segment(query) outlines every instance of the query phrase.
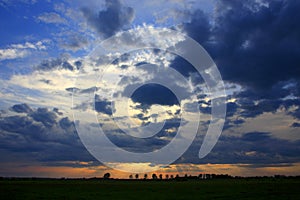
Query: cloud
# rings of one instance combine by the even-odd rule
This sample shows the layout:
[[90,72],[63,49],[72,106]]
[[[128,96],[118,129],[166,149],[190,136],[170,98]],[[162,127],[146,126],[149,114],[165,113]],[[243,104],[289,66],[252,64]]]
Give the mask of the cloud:
[[113,35],[117,32],[121,30],[125,27],[129,25],[132,21],[134,17],[134,11],[131,7],[127,7],[123,6],[119,0],[106,0],[106,8],[103,10],[99,11],[99,13],[95,14],[93,10],[87,7],[84,7],[81,9],[89,25],[97,31],[101,36],[106,37],[104,38],[109,37]]
[[183,24],[183,29],[188,32],[190,37],[191,37],[202,45],[204,46],[205,42],[208,42],[210,36],[210,32],[211,26],[209,23],[209,21],[207,15],[205,15],[203,11],[199,10],[197,10],[192,14],[192,18],[190,21]]
[[[181,120],[177,118],[171,118],[173,119],[166,120],[165,123],[162,128],[158,133],[153,136],[145,138],[141,138],[130,136],[132,135],[127,134],[117,127],[118,126],[112,127],[102,126],[103,130],[105,130],[106,134],[106,135],[113,143],[119,147],[131,152],[142,153],[151,152],[162,148],[169,143],[176,134],[177,128],[179,127]],[[159,124],[160,127],[160,123],[155,123]]]
[[59,124],[61,128],[67,130],[73,126],[74,126],[73,122],[68,119],[70,118],[67,117],[65,117],[59,120]]
[[[234,91],[232,95],[229,93],[233,92],[228,88],[229,97],[235,100],[227,103],[227,117],[226,128],[239,129],[248,118],[254,119],[259,116],[265,113],[273,113],[277,115],[278,110],[285,109],[287,114],[299,119],[299,108],[300,102],[296,100],[300,95],[299,90],[300,72],[296,66],[300,64],[299,52],[300,39],[296,36],[300,34],[300,26],[293,16],[299,16],[300,3],[297,1],[287,1],[283,0],[275,1],[249,1],[243,2],[222,0],[217,2],[213,17],[204,13],[199,10],[190,11],[186,10],[185,22],[178,26],[179,29],[183,29],[187,34],[198,42],[205,48],[215,61],[221,73],[223,79],[228,83],[233,83],[241,86],[241,89]],[[194,67],[182,58],[176,57],[173,61],[170,66],[192,80],[195,85],[204,83],[200,76],[194,76],[196,71]],[[199,96],[200,109],[202,113],[211,113],[211,105]]]
[[161,139],[157,137],[146,138],[142,138],[132,137],[128,135],[117,131],[118,132],[110,132],[113,134],[106,134],[109,139],[116,145],[119,147],[131,152],[142,153],[151,152],[155,150],[159,149],[166,145],[169,141]]
[[72,65],[68,60],[68,56],[64,55],[60,56],[62,57],[55,58],[51,58],[46,60],[44,60],[39,64],[36,67],[37,70],[49,71],[59,69],[64,69],[68,70],[73,71],[77,69],[77,66]]
[[294,110],[289,112],[289,114],[293,116],[294,118],[299,119],[300,119],[300,106],[299,108],[300,103],[297,101],[295,102],[298,107],[298,108]]
[[[43,162],[47,163],[55,161],[66,161],[75,160],[90,161],[95,161],[86,150],[80,141],[75,129],[73,122],[67,117],[62,116],[56,112],[50,110],[46,108],[41,108],[33,109],[28,106],[32,112],[23,114],[11,115],[2,115],[0,121],[0,154],[2,159],[1,162],[4,162],[3,152],[9,152],[10,156],[12,157],[16,156],[25,157],[33,162]],[[17,104],[17,106],[23,105],[25,104]]]
[[44,46],[46,45],[44,44],[49,42],[46,40],[42,41],[39,41],[35,43],[27,42],[26,42],[23,44],[13,44],[9,46],[16,49],[31,49],[40,50],[44,50],[48,47]]
[[30,112],[30,117],[31,117],[36,121],[43,123],[44,126],[47,127],[52,127],[56,122],[57,116],[55,112],[50,111],[49,112],[47,108],[38,108],[37,110],[31,113]]
[[111,102],[110,102],[106,100],[101,100],[100,96],[98,95],[96,95],[95,98],[95,103],[94,101],[95,106],[95,110],[98,112],[104,113],[108,115],[112,115],[113,111],[113,108],[111,106]]
[[134,102],[143,104],[141,105],[146,105],[150,106],[154,104],[165,105],[171,106],[174,105],[179,105],[179,103],[176,97],[173,92],[172,92],[167,88],[161,85],[157,84],[146,84],[137,89],[132,95],[131,98]]
[[88,39],[84,36],[77,34],[73,34],[75,35],[67,36],[67,38],[62,42],[61,46],[65,49],[75,51],[81,50],[85,48],[89,43]]
[[294,122],[291,126],[291,127],[298,128],[300,127],[300,123],[296,122]]
[[67,20],[62,17],[57,13],[51,12],[47,13],[44,13],[38,16],[37,19],[38,21],[50,24],[66,24],[67,22]]
[[14,112],[21,113],[29,113],[33,111],[28,105],[24,103],[25,104],[17,104],[11,107],[11,108]]
[[238,105],[234,102],[228,102],[226,105],[227,109],[226,110],[226,116],[229,117],[233,116],[237,111],[238,107]]
[[[225,80],[239,84],[243,86],[243,90],[232,95],[233,102],[227,102],[227,127],[236,128],[257,117],[267,112],[274,113],[279,109],[286,108],[288,113],[296,118],[300,118],[298,107],[290,109],[294,106],[298,106],[300,102],[292,99],[299,97],[298,71],[297,67],[299,51],[295,47],[299,46],[299,25],[293,20],[287,21],[290,15],[298,16],[295,10],[299,7],[297,1],[267,1],[269,6],[264,6],[254,1],[247,1],[243,3],[236,1],[220,1],[217,7],[225,9],[215,13],[215,21],[209,21],[208,17],[201,11],[189,12],[191,19],[183,24],[182,28],[192,37],[202,44],[215,59]],[[34,109],[25,104],[17,104],[10,108],[19,116],[4,117],[1,123],[1,133],[5,133],[5,140],[0,147],[11,148],[18,146],[12,141],[20,141],[20,149],[26,150],[25,146],[34,143],[31,148],[42,149],[41,156],[47,151],[45,160],[65,159],[76,158],[72,144],[68,144],[71,148],[63,146],[70,141],[77,144],[73,137],[69,135],[74,133],[72,121],[57,110],[42,108]],[[208,158],[200,162],[244,162],[279,162],[292,162],[300,158],[293,154],[299,153],[298,142],[274,138],[270,133],[263,130],[252,131],[242,135],[242,131],[235,129],[233,134],[241,134],[242,136],[229,137],[225,135]],[[71,73],[82,67],[82,61],[74,62],[65,55],[58,58],[48,59],[36,66],[37,72],[27,77],[28,82],[20,76],[14,76],[12,82],[44,92],[50,91],[49,97],[55,93],[57,96],[45,101],[41,96],[35,101],[47,104],[54,102],[55,106],[69,103],[60,96],[68,97],[69,93],[64,90],[81,93],[95,91],[87,77],[78,88],[67,80],[72,77]],[[91,7],[81,8],[89,26],[93,27],[102,37],[108,37],[128,27],[133,19],[133,9],[124,7],[119,1],[106,1],[106,6],[97,15]],[[146,151],[157,149],[166,144],[176,130],[176,123],[171,124],[171,118],[157,137],[146,141],[133,140],[124,134],[114,131],[111,136],[117,144],[132,151],[138,152],[140,148],[146,147]],[[158,86],[148,85],[141,88],[135,92],[131,99],[136,103],[136,108],[140,107],[139,111],[145,111],[145,105],[161,104],[167,107],[178,103],[173,94],[168,90]],[[132,57],[125,55],[114,64],[119,64],[120,69],[114,72],[118,75],[127,73],[132,77],[122,79],[122,84],[117,86],[117,90],[122,90],[129,84],[140,83],[149,72],[139,73],[136,69],[147,62],[151,63],[147,57],[143,60],[136,57],[136,65],[131,63]],[[202,81],[201,77],[195,75],[195,69],[183,59],[176,57],[171,66],[180,72],[200,89]],[[27,55],[32,50],[43,50],[32,43],[27,43],[8,46],[13,51],[3,56],[3,60],[8,59],[20,58]],[[68,50],[77,51],[89,44],[87,39],[76,33],[61,43],[62,47]],[[111,116],[112,112],[110,100],[97,98],[95,104],[95,110]],[[55,23],[62,24],[67,22],[56,13],[45,13],[38,18],[45,23]],[[128,34],[128,46],[135,42],[149,44],[153,41],[138,41],[139,34],[146,34],[150,29],[143,32],[138,29]],[[207,96],[201,96],[197,94],[202,114],[209,114],[211,110]],[[180,162],[198,162],[197,154],[200,148],[196,148],[186,154]],[[134,118],[144,121],[149,121],[149,116],[144,113],[139,112],[133,114]],[[113,87],[109,83],[107,87],[100,85],[100,91],[103,87],[103,93],[107,93]],[[299,122],[290,121],[287,126],[292,125],[296,131]],[[167,45],[167,41],[160,41],[159,32],[157,37],[152,39]],[[97,69],[85,68],[84,74]],[[32,92],[27,98],[34,98],[36,93]],[[169,36],[170,40],[178,42],[177,38]],[[46,150],[45,147],[54,147],[55,150]],[[68,156],[61,156],[61,150]],[[285,156],[284,147],[289,155]],[[272,149],[269,143],[277,147]],[[156,54],[159,58],[164,56]]]
[[242,140],[247,141],[253,142],[257,142],[259,141],[261,142],[266,140],[270,138],[270,133],[262,132],[249,132],[251,133],[247,133],[242,136]]
[[206,157],[200,160],[198,157],[199,148],[202,143],[202,137],[198,135],[194,142],[184,154],[181,158],[176,161],[176,163],[218,163],[229,164],[244,163],[257,165],[261,164],[288,163],[294,163],[299,161],[299,157],[300,147],[299,149],[300,140],[292,141],[273,137],[271,133],[265,132],[249,132],[245,133],[240,136],[235,136],[223,135],[220,137],[218,142],[210,154]]
[[216,26],[213,31],[214,43],[209,49],[214,57],[218,65],[224,79],[250,87],[262,90],[268,89],[280,81],[286,81],[294,78],[299,80],[300,76],[300,70],[296,66],[300,64],[299,51],[300,40],[298,36],[300,33],[300,26],[296,19],[299,16],[300,2],[295,0],[289,1],[282,0],[278,1],[264,1],[265,4],[258,3],[261,1],[248,1],[244,2],[234,1],[224,1],[219,1],[216,16]]
[[197,71],[192,64],[191,64],[183,58],[179,56],[178,56],[171,62],[170,67],[171,67],[175,69],[181,73],[183,75],[187,77],[191,76],[192,73],[197,73]]
[[11,49],[0,49],[0,61],[5,60],[13,59],[22,58],[28,55],[29,53],[29,52],[25,50]]
[[242,109],[243,109],[240,113],[241,116],[247,118],[253,118],[264,113],[265,112],[277,112],[275,111],[279,108],[282,101],[278,100],[263,100],[256,104],[251,100],[247,102],[240,100],[239,102],[243,103],[241,104],[240,104]]
[[1,130],[3,131],[7,131],[13,133],[19,133],[21,132],[26,133],[30,133],[30,129],[31,130],[41,131],[43,128],[37,125],[33,124],[33,122],[29,117],[25,116],[20,116],[16,115],[16,116],[3,117],[1,120]]
[[[212,23],[208,23],[208,16],[204,15],[201,11],[195,11],[190,13],[191,20],[182,24],[183,29],[193,38],[206,48],[217,64],[223,78],[227,81],[232,82],[264,92],[281,81],[287,81],[293,79],[299,80],[300,76],[300,71],[296,66],[300,64],[299,51],[300,40],[298,36],[300,33],[300,26],[296,19],[299,14],[300,2],[295,0],[289,1],[282,0],[276,1],[267,0],[263,1],[248,1],[244,2],[222,0],[217,2]],[[189,67],[185,70],[189,71]]]
[[36,50],[37,51],[42,50],[46,50],[46,46],[43,44],[47,42],[45,41],[39,41],[35,43],[33,43],[27,42],[23,44],[12,44],[7,47],[9,48],[1,49],[0,50],[0,61],[5,60],[10,60],[14,59],[23,58],[31,54],[32,50]]

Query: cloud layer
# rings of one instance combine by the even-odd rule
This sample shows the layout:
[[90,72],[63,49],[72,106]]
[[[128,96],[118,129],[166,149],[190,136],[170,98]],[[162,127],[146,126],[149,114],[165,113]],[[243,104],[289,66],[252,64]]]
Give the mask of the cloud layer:
[[113,35],[118,31],[122,30],[124,27],[129,25],[132,21],[134,17],[134,12],[133,8],[129,7],[123,6],[119,0],[106,0],[106,7],[102,10],[97,13],[97,14],[91,9],[87,7],[82,7],[82,11],[89,25],[93,28],[101,35],[105,38],[109,37]]
[[[0,87],[0,162],[6,164],[14,159],[30,158],[32,162],[36,162],[51,165],[82,167],[82,160],[90,166],[99,164],[87,151],[81,143],[72,121],[72,109],[85,114],[79,124],[93,121],[86,116],[91,113],[97,117],[97,124],[88,124],[92,126],[101,126],[106,132],[108,137],[115,145],[131,152],[148,152],[160,149],[174,139],[181,121],[183,126],[195,119],[194,103],[198,103],[201,118],[197,136],[190,148],[175,163],[179,165],[192,163],[239,164],[252,168],[275,165],[280,168],[284,165],[292,166],[299,161],[300,99],[300,31],[299,18],[300,2],[296,0],[259,0],[233,1],[220,0],[203,6],[197,1],[180,1],[163,3],[159,1],[126,2],[118,0],[94,1],[64,1],[54,4],[47,2],[47,11],[34,11],[40,4],[34,1],[18,1],[22,5],[33,6],[32,14],[28,15],[26,9],[13,18],[9,13],[4,21],[13,21],[15,27],[23,26],[18,31],[18,36],[8,25],[6,37],[0,43]],[[140,49],[133,52],[123,52],[129,49],[157,44],[167,48],[183,42],[186,38],[172,33],[169,29],[177,30],[191,37],[204,47],[215,61],[220,71],[227,90],[227,116],[222,136],[212,152],[202,160],[198,159],[198,153],[209,124],[211,115],[212,97],[201,76],[191,64],[181,57],[158,49]],[[154,136],[144,139],[128,135],[126,131],[137,130],[139,126],[160,125],[165,121],[163,128]],[[180,101],[169,89],[158,84],[147,84],[140,87],[131,95],[127,95],[131,89],[152,80],[162,80],[177,88],[184,98]],[[100,42],[104,41],[104,49],[112,53],[104,56],[89,54]],[[72,93],[73,97],[93,94],[92,101],[84,101],[78,104],[71,105]],[[11,2],[5,1],[0,3],[1,9],[19,9]],[[124,131],[108,120],[112,117],[121,122],[126,118],[130,123],[120,124]],[[105,40],[135,26],[121,39]],[[172,78],[170,68],[182,74],[186,81]],[[182,111],[184,105],[190,119],[180,119]],[[147,40],[143,40],[143,35],[153,35]],[[112,102],[112,98],[118,98],[119,102]],[[28,27],[32,28],[33,32],[27,32]],[[162,31],[157,31],[155,27],[160,27]],[[146,66],[155,65],[157,69]]]

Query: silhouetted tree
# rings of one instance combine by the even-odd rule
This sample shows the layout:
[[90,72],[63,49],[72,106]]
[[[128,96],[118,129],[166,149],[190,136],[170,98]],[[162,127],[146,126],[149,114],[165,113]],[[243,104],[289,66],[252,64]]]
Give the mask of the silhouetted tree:
[[202,179],[202,174],[199,174],[198,177],[200,179]]
[[144,174],[144,179],[147,179],[148,175],[146,174]]
[[159,174],[159,178],[162,179],[163,177],[163,175],[161,174]]
[[137,180],[139,178],[139,174],[136,174],[135,177]]
[[133,175],[129,175],[129,179],[133,179]]
[[174,179],[174,175],[171,175],[170,178],[173,179]]
[[204,174],[204,178],[207,179],[211,179],[211,175],[209,174]]
[[166,179],[169,179],[169,175],[167,173],[165,176]]
[[211,179],[215,179],[217,175],[215,174],[211,174],[211,178],[210,176]]
[[157,179],[157,175],[156,174],[152,174],[152,179],[156,180]]
[[105,173],[103,177],[105,179],[109,179],[110,177],[110,173]]

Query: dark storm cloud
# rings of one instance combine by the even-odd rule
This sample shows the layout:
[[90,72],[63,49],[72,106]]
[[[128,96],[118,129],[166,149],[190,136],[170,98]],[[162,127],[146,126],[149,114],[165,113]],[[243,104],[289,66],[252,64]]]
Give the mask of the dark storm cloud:
[[74,64],[78,70],[82,67],[83,63],[82,65],[82,61],[75,61]]
[[132,94],[131,99],[135,102],[142,103],[140,104],[150,106],[154,104],[173,106],[171,105],[179,105],[179,103],[175,95],[167,88],[161,85],[157,84],[145,84],[139,88]]
[[[244,119],[240,118],[233,117],[227,116],[226,120],[225,118],[225,123],[223,128],[223,132],[224,131],[230,128],[236,128],[243,124],[245,121]],[[209,121],[206,123],[209,124]]]
[[242,102],[241,105],[242,112],[241,110],[240,115],[246,118],[253,118],[264,113],[265,112],[272,112],[274,113],[279,108],[283,101],[279,100],[263,100],[256,104],[252,101],[251,100],[249,101],[239,101]]
[[94,106],[96,111],[102,113],[109,115],[112,115],[113,111],[113,109],[110,101],[105,100],[101,99],[102,98],[98,95],[95,95],[95,99]]
[[233,116],[237,111],[238,107],[238,105],[234,102],[228,102],[226,105],[227,109],[226,107],[226,116],[229,117]]
[[123,69],[128,69],[129,65],[121,65],[120,68]]
[[68,61],[64,61],[64,63],[63,61],[61,66],[63,69],[67,69],[71,71],[75,69],[74,68]]
[[188,77],[192,74],[190,73],[195,73],[197,72],[195,68],[194,68],[192,64],[191,64],[187,61],[181,57],[177,56],[176,57],[171,63],[170,66],[171,67],[173,68],[179,72],[183,75],[187,77]]
[[70,121],[68,117],[66,117],[62,118],[60,121],[59,119],[59,124],[62,129],[68,129],[74,125],[72,121]]
[[51,161],[88,160],[94,160],[85,149],[80,140],[76,132],[73,122],[68,117],[59,117],[59,112],[57,108],[53,111],[50,111],[46,108],[40,108],[36,109],[30,108],[32,112],[20,115],[8,116],[1,116],[0,121],[0,158],[2,152],[11,152],[12,157],[17,154],[23,157],[29,158],[31,160],[47,162]]
[[59,115],[63,115],[64,114],[60,111],[59,110],[58,108],[53,108],[53,112],[54,112]]
[[148,108],[149,110],[149,105],[145,104],[138,103],[137,105],[131,106],[130,105],[131,108],[139,110],[143,112],[147,112]]
[[286,98],[285,97],[292,94],[298,97],[300,93],[297,90],[299,85],[298,85],[297,81],[293,80],[287,81],[280,81],[271,87],[266,90],[259,90],[255,88],[248,88],[238,94],[234,95],[239,98],[243,98],[253,100],[257,100],[266,99],[270,100]]
[[[258,91],[265,92],[273,86],[281,81],[287,81],[292,79],[299,80],[300,76],[300,47],[300,25],[298,21],[299,17],[300,2],[296,0],[292,0],[288,1],[284,0],[272,1],[273,0],[255,1],[250,0],[244,1],[234,0],[230,1],[222,0],[217,2],[217,6],[212,25],[208,23],[208,17],[198,11],[192,13],[190,22],[183,23],[183,27],[189,35],[205,47],[216,62],[222,75],[223,79],[240,84],[247,87],[251,87]],[[192,71],[190,67],[178,59],[173,62],[173,66],[188,66],[183,70],[178,71],[186,73]]]
[[2,131],[4,131],[16,133],[23,133],[30,134],[33,130],[36,131],[40,132],[43,131],[43,127],[38,125],[39,124],[34,124],[34,122],[30,117],[26,116],[10,116],[8,117],[2,117],[0,121],[1,126],[0,126]]
[[[281,82],[277,83],[267,90],[266,91],[256,90],[253,88],[249,88],[230,97],[238,100],[234,103],[227,103],[227,116],[229,117],[237,114],[243,117],[248,118],[254,118],[264,113],[269,112],[274,113],[281,107],[287,110],[291,108],[292,106],[296,106],[300,105],[300,101],[296,98],[285,98],[291,95],[295,96],[299,96],[298,90],[298,84],[294,80],[290,81]],[[287,114],[291,115],[296,118],[300,117],[298,114],[298,109],[288,112]]]
[[[300,119],[300,108],[298,108],[294,111],[289,113],[292,115],[292,116],[298,119]],[[298,105],[299,105],[299,104],[298,103]]]
[[[237,103],[233,102],[227,102],[226,105],[227,109],[226,107],[226,117],[231,117],[233,116],[238,112],[239,106]],[[211,105],[211,101],[207,101],[209,102],[203,100],[199,100],[201,101],[198,101],[199,107],[199,111],[200,109],[201,113],[207,114],[211,114],[212,109]]]
[[74,66],[68,62],[68,58],[64,56],[62,56],[62,57],[50,59],[42,61],[39,65],[36,66],[36,69],[39,70],[48,71],[58,69],[66,69],[72,71],[78,68],[77,66]]
[[[176,135],[177,131],[177,129],[180,125],[181,119],[176,118],[172,118],[174,119],[166,120],[164,125],[162,129],[156,134],[152,137],[144,138],[133,137],[125,133],[119,129],[115,130],[111,130],[106,133],[106,135],[113,143],[119,147],[123,148],[128,151],[132,152],[141,153],[150,152],[162,148],[169,143],[172,138]],[[171,132],[171,134],[168,130],[170,129],[175,129],[175,132]],[[181,123],[185,125],[185,122]]]
[[223,163],[234,164],[238,163],[257,164],[289,163],[294,163],[299,161],[300,149],[300,140],[296,141],[291,141],[277,138],[273,137],[270,133],[262,132],[250,132],[244,134],[240,137],[236,136],[229,136],[223,135],[220,137],[218,142],[210,154],[206,157],[200,160],[198,157],[198,153],[203,140],[202,136],[197,136],[196,140],[193,143],[180,159],[177,160],[176,163]]
[[11,107],[11,110],[15,111],[13,112],[22,113],[28,113],[32,112],[32,110],[28,105],[24,103],[25,104],[17,104]]
[[[270,133],[262,132],[252,132],[244,134],[241,138],[242,142],[253,144],[248,146],[250,151],[255,151],[271,155],[275,155],[277,154],[282,156],[283,157],[278,159],[284,159],[290,157],[295,159],[299,159],[300,145],[299,147],[300,141],[300,140],[295,141],[291,141],[277,138],[273,137]],[[268,159],[272,159],[271,157]]]
[[[62,142],[65,136],[71,136],[72,138],[75,130],[73,124],[67,117],[61,118],[59,116],[64,114],[55,108],[51,111],[47,108],[41,108],[33,109],[29,107],[31,111],[25,115],[21,115],[7,116],[2,117],[0,121],[0,130],[13,133],[20,133],[23,137],[27,137],[33,139],[44,141],[60,140],[60,138]],[[58,135],[62,132],[67,134]],[[66,130],[71,131],[66,133]],[[67,140],[63,142],[68,142]]]
[[[191,19],[189,22],[183,23],[183,27],[182,27],[188,34],[191,38],[195,40],[205,48],[209,42],[211,35],[211,26],[209,23],[208,17],[201,10],[197,10],[193,13],[190,13],[191,17]],[[188,77],[189,76],[193,73],[197,73],[197,70],[187,61],[178,55],[172,62],[170,66],[178,71],[183,75]],[[201,82],[204,80],[200,79],[202,80],[197,80],[196,84],[197,83]]]
[[300,10],[300,2],[296,0],[292,0],[288,1],[284,0],[275,1],[267,0],[268,7],[260,6],[258,1],[227,1],[223,0],[218,3],[219,5],[215,27],[212,34],[216,44],[210,48],[211,52],[217,63],[224,79],[244,85],[263,90],[272,86],[280,81],[285,81],[293,78],[300,79],[300,56],[300,36],[300,25],[298,21],[300,17],[299,8]]
[[246,121],[242,119],[235,119],[234,121],[233,119],[233,124],[238,125],[242,124]]
[[242,136],[242,140],[246,141],[255,142],[260,141],[264,141],[270,138],[270,134],[266,132],[250,132],[248,133],[247,133]]
[[209,41],[211,25],[210,26],[208,18],[204,13],[204,12],[200,10],[196,10],[192,15],[192,19],[188,22],[183,24],[183,28],[188,32],[190,37],[191,37],[202,45]]
[[153,151],[161,148],[166,145],[169,141],[163,140],[158,137],[142,138],[132,137],[122,132],[118,131],[110,131],[110,134],[106,134],[109,139],[116,145],[119,147],[131,152],[140,153],[144,153]]
[[56,124],[56,122],[57,116],[55,112],[50,111],[49,112],[47,108],[38,108],[37,110],[31,113],[30,114],[29,116],[33,118],[35,121],[43,123],[44,126],[47,127],[51,127]]
[[150,119],[150,117],[149,116],[145,116],[143,113],[140,113],[135,115],[132,117],[137,118],[142,121],[146,121]]
[[118,65],[122,62],[125,62],[129,60],[131,55],[129,54],[131,53],[125,53],[123,54],[117,58],[112,61],[113,66],[114,65]]
[[130,24],[134,17],[134,12],[133,8],[129,7],[123,6],[119,0],[106,0],[106,8],[103,10],[99,11],[99,13],[95,14],[93,10],[89,8],[86,7],[81,9],[89,25],[95,29],[99,34],[106,38],[111,36],[122,29]]
[[295,122],[290,126],[296,128],[300,127],[300,123],[296,122]]

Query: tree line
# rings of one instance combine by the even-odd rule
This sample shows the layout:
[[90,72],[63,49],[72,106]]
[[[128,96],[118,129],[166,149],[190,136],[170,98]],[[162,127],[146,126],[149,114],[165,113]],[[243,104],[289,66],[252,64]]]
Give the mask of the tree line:
[[[203,173],[205,174],[200,174],[197,176],[185,174],[183,177],[178,174],[174,176],[173,174],[158,174],[154,173],[150,176],[147,174],[140,176],[140,174],[130,174],[127,180],[201,180],[220,179],[253,179],[270,178],[277,179],[296,178],[300,178],[300,176],[287,176],[283,175],[265,176],[258,176],[248,177],[236,176],[232,176],[228,174],[211,174]],[[103,177],[103,179],[111,179],[111,174],[109,173],[105,173]]]
[[[179,174],[175,175],[175,176],[172,174],[168,174],[162,175],[164,174],[158,174],[154,173],[150,176],[147,174],[142,175],[144,176],[140,176],[140,174],[130,174],[128,178],[128,179],[133,180],[142,180],[140,179],[147,180],[171,180],[176,179],[174,180],[179,180],[200,179],[212,179],[229,178],[233,178],[233,177],[227,174],[200,174],[197,176],[190,175],[186,174],[183,176],[179,176]],[[105,173],[103,177],[103,179],[110,179],[111,176],[110,173]]]

